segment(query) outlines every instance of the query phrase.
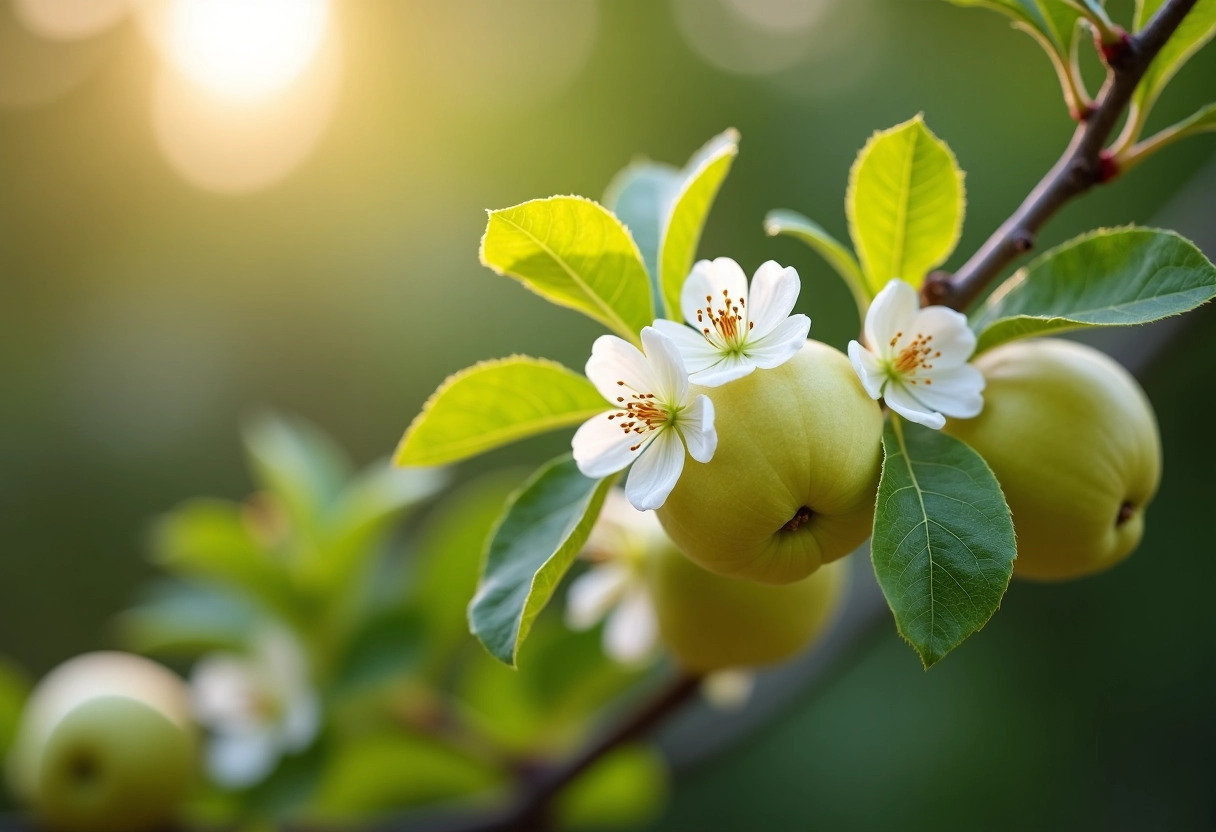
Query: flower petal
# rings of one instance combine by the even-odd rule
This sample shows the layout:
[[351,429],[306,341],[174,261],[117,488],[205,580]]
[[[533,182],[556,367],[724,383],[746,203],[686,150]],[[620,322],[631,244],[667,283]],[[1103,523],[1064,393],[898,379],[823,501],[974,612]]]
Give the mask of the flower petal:
[[690,325],[698,329],[705,325],[697,321],[697,312],[711,306],[716,310],[724,299],[723,292],[728,292],[731,298],[735,300],[748,298],[748,285],[746,275],[735,260],[721,256],[712,261],[698,261],[685,281],[681,294],[681,310]]
[[244,788],[258,783],[268,775],[278,761],[280,752],[271,733],[267,730],[230,734],[220,734],[213,737],[208,744],[206,751],[206,768],[211,779],[223,787],[234,789]]
[[942,414],[923,404],[905,386],[893,383],[888,385],[885,391],[884,400],[891,409],[910,421],[923,425],[930,428],[939,430],[945,425],[945,419]]
[[301,751],[310,746],[319,733],[321,722],[321,705],[315,692],[310,689],[305,689],[295,693],[287,703],[279,731],[281,748],[285,751],[293,753]]
[[195,664],[190,677],[191,704],[197,720],[207,727],[229,726],[252,726],[261,723],[253,712],[252,704],[256,699],[255,683],[247,660],[233,655],[217,653],[204,656]]
[[[630,464],[644,448],[649,439],[640,435],[626,432],[621,426],[621,416],[610,419],[614,412],[607,411],[593,417],[582,424],[572,438],[573,455],[579,469],[585,476],[598,479],[620,471]],[[643,443],[642,447],[632,450],[639,442]]]
[[716,362],[711,366],[695,373],[690,379],[693,383],[705,387],[717,387],[746,376],[756,369],[756,365],[748,356],[735,353],[718,353]]
[[656,383],[646,358],[634,345],[616,336],[603,334],[594,342],[591,355],[585,367],[586,376],[609,402],[616,404],[622,388],[618,382],[624,381],[623,386],[634,392],[643,393],[655,392]]
[[805,344],[811,325],[810,319],[806,315],[798,314],[786,318],[768,333],[753,341],[749,339],[746,349],[747,356],[761,369],[774,369],[787,361],[800,351]]
[[570,629],[581,631],[590,628],[600,621],[617,602],[626,588],[631,574],[627,567],[618,562],[608,561],[589,569],[571,582],[566,598],[565,622]]
[[932,305],[920,310],[912,321],[911,330],[932,337],[931,345],[937,355],[932,356],[931,363],[937,367],[954,366],[964,363],[969,360],[976,346],[976,337],[963,314],[940,305]]
[[904,281],[893,278],[875,297],[867,313],[864,327],[866,346],[883,356],[890,351],[890,342],[899,332],[910,333],[913,320],[919,308],[919,297],[914,289]]
[[884,383],[888,380],[883,366],[877,357],[857,341],[849,342],[848,354],[855,371],[867,393],[876,400],[882,397]]
[[661,431],[656,438],[645,447],[630,471],[626,484],[626,494],[631,504],[640,511],[653,510],[661,507],[679,479],[684,464],[685,448],[676,431],[668,429]]
[[971,418],[979,415],[983,407],[982,392],[985,386],[985,380],[981,371],[970,364],[935,369],[924,374],[925,380],[916,386],[916,397],[924,404],[947,416],[955,418]]
[[647,361],[656,384],[654,388],[643,392],[656,394],[663,404],[674,406],[682,405],[687,399],[689,394],[689,381],[688,374],[676,344],[669,338],[653,327],[643,327],[640,334]]
[[657,623],[652,601],[644,589],[637,587],[628,593],[617,608],[609,615],[604,632],[604,650],[615,660],[624,664],[634,664],[647,657],[654,648],[657,640]]
[[747,317],[751,324],[748,339],[763,337],[775,329],[790,316],[800,292],[800,281],[797,271],[791,267],[783,267],[771,259],[760,266],[753,277],[747,302]]
[[683,324],[664,319],[654,321],[653,327],[673,341],[679,351],[686,370],[691,374],[707,368],[719,361],[722,353],[700,333]]
[[714,407],[712,402],[705,394],[696,397],[689,409],[680,416],[680,429],[689,454],[696,462],[705,463],[711,460],[716,450],[718,439],[714,423]]

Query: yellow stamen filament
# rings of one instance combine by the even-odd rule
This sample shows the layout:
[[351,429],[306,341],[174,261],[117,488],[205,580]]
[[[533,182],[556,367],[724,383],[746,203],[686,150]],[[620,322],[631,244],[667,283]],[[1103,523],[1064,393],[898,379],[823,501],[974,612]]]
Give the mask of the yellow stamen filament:
[[[711,325],[728,347],[737,347],[742,339],[744,318],[741,310],[745,308],[745,299],[741,298],[732,301],[728,290],[723,289],[722,307],[715,311],[713,295],[706,295],[706,307],[697,311],[697,322],[702,325],[702,333],[708,339],[711,335],[711,327],[704,326],[707,318]],[[747,321],[746,330],[750,331],[754,325]]]
[[[608,415],[609,421],[621,419],[617,424],[625,434],[643,435],[658,430],[669,421],[669,412],[654,400],[656,395],[633,393],[628,401],[623,397],[618,397],[617,401],[624,408]],[[630,447],[630,451],[636,451],[642,443]],[[619,381],[619,385],[624,385],[624,381]]]
[[[929,363],[929,359],[939,357],[941,353],[933,348],[930,343],[933,339],[933,335],[926,336],[918,333],[896,356],[893,363],[893,368],[896,372],[905,377],[910,384],[918,384],[918,379],[914,378],[918,371],[932,369],[933,365]],[[900,332],[891,340],[890,344],[893,349],[904,333]],[[925,384],[931,384],[931,380],[924,379]]]

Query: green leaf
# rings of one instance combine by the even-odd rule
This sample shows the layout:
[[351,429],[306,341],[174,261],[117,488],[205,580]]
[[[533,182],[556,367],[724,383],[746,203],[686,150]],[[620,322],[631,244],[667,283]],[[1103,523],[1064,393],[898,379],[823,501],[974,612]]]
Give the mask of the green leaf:
[[[1183,20],[1172,37],[1167,42],[1150,65],[1134,94],[1133,105],[1139,112],[1141,119],[1151,109],[1162,92],[1172,78],[1193,55],[1216,35],[1216,0],[1199,0]],[[1146,25],[1163,5],[1164,0],[1137,0],[1134,27],[1138,31]]]
[[468,611],[471,629],[496,659],[515,667],[519,647],[589,534],[613,478],[592,480],[580,473],[572,457],[564,455],[543,466],[515,496],[502,517],[489,544],[481,583]]
[[604,398],[586,378],[555,362],[524,356],[514,356],[504,359],[481,362],[448,378],[429,399],[407,430],[393,458],[397,465],[423,466],[452,463],[490,450],[505,444],[555,429],[576,425],[608,408]]
[[252,470],[260,487],[276,495],[290,514],[301,526],[310,527],[334,498],[338,495],[353,472],[352,465],[342,449],[325,433],[303,420],[267,414],[253,420],[244,428],[244,439]]
[[199,499],[188,502],[162,519],[153,529],[152,546],[155,559],[164,569],[184,577],[208,579],[260,603],[268,610],[282,616],[290,622],[297,622],[300,611],[286,572],[252,537],[239,505],[217,500]]
[[604,205],[625,224],[639,248],[649,276],[654,297],[662,297],[658,281],[658,255],[661,238],[672,204],[683,184],[684,174],[679,167],[643,159],[633,162],[619,172],[610,183],[604,194]]
[[[948,0],[955,5],[965,7],[979,6],[992,9],[1004,14],[1013,20],[1015,26],[1031,34],[1046,48],[1061,57],[1066,58],[1070,50],[1073,29],[1080,16],[1080,10],[1066,0]],[[1088,5],[1093,0],[1084,0]]]
[[993,293],[972,324],[979,334],[977,353],[1010,340],[1096,326],[1124,326],[1142,324],[1188,311],[1216,297],[1216,269],[1194,245],[1172,231],[1138,228],[1093,231],[1049,251],[1013,275]]
[[814,250],[841,276],[853,295],[863,317],[872,295],[855,257],[851,250],[831,236],[817,224],[797,212],[786,210],[774,210],[767,214],[764,221],[765,231],[769,236],[788,235],[803,242]]
[[530,201],[507,209],[489,211],[486,231],[481,243],[480,262],[497,273],[518,279],[528,288],[556,304],[582,311],[629,341],[637,343],[640,330],[654,321],[654,311],[646,271],[638,248],[621,222],[601,205],[579,196],[557,196]]
[[1216,102],[1202,108],[1191,116],[1176,124],[1172,129],[1183,135],[1187,136],[1209,131],[1216,131]]
[[901,633],[917,651],[927,669],[988,622],[997,609],[1011,578],[1016,549],[1010,512],[994,475],[981,457],[959,439],[892,417],[884,430],[885,461],[879,486],[871,551],[876,575]]
[[336,674],[335,689],[343,695],[393,681],[400,678],[412,669],[423,652],[425,631],[424,622],[415,611],[404,609],[387,609],[371,614],[351,635]]
[[707,218],[716,196],[738,153],[739,133],[733,129],[728,129],[712,139],[693,156],[684,170],[684,180],[672,203],[661,237],[658,261],[659,284],[662,288],[662,304],[667,318],[681,321],[680,296],[683,285],[694,264],[698,245]]
[[241,598],[200,583],[169,580],[154,585],[145,593],[142,602],[121,614],[116,622],[124,644],[132,651],[149,654],[194,656],[214,650],[241,651],[247,646],[249,634],[257,624],[258,614],[250,604]]
[[561,792],[555,801],[555,809],[560,829],[613,829],[638,827],[654,819],[662,809],[666,797],[669,775],[664,757],[650,745],[637,744],[624,746],[605,756]]
[[846,206],[852,237],[872,294],[877,294],[890,279],[898,277],[919,288],[929,270],[943,262],[954,249],[961,231],[964,208],[963,176],[950,149],[930,132],[919,115],[909,121],[875,134],[861,151],[851,171]]

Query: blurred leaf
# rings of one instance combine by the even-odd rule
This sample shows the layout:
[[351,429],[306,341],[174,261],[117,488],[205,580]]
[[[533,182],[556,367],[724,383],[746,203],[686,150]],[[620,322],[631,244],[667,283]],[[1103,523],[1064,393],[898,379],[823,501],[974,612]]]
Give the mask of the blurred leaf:
[[420,615],[413,610],[389,609],[374,613],[356,629],[349,639],[334,684],[337,693],[344,695],[398,679],[412,670],[423,653],[427,633]]
[[497,273],[518,279],[528,288],[556,304],[580,311],[599,321],[625,339],[637,344],[639,331],[655,319],[647,274],[638,248],[620,221],[598,203],[577,196],[557,196],[530,201],[510,208],[488,212],[489,218],[481,246],[481,262]]
[[1069,55],[1074,28],[1080,16],[1080,11],[1065,0],[948,0],[958,6],[979,6],[993,9],[1006,15],[1014,21],[1015,26],[1026,31],[1040,41],[1043,46],[1063,58]]
[[651,281],[652,294],[657,298],[663,296],[658,281],[658,253],[663,230],[673,201],[683,185],[684,172],[675,166],[648,160],[637,160],[621,170],[608,185],[604,195],[604,205],[624,223],[638,246]]
[[879,486],[871,551],[876,576],[896,619],[900,633],[915,647],[927,669],[985,624],[997,610],[1012,575],[1016,546],[1010,513],[998,483],[983,459],[964,443],[943,433],[902,421],[893,413],[883,433],[885,460]]
[[197,499],[186,503],[159,521],[153,531],[153,551],[157,563],[167,570],[182,576],[209,579],[260,603],[289,621],[296,621],[299,615],[294,594],[282,564],[274,562],[252,537],[244,520],[241,507],[229,502],[207,499]]
[[786,210],[774,210],[767,214],[764,221],[765,231],[769,236],[786,235],[802,241],[822,257],[843,279],[853,296],[863,317],[873,296],[853,252],[830,235],[817,224],[797,212]]
[[502,773],[439,742],[402,733],[380,734],[353,739],[337,748],[313,801],[311,814],[336,821],[347,821],[364,816],[471,795],[490,789],[502,781]]
[[152,586],[138,605],[121,614],[117,622],[123,643],[135,652],[151,654],[174,654],[192,656],[215,650],[241,650],[248,644],[248,638],[258,619],[257,612],[243,599],[197,582],[163,581]]
[[1216,102],[1202,108],[1194,114],[1173,126],[1173,129],[1186,135],[1193,135],[1203,132],[1216,130]]
[[672,203],[661,234],[658,261],[658,282],[662,289],[660,304],[664,308],[666,317],[679,321],[684,318],[680,310],[680,296],[683,285],[693,266],[703,228],[716,196],[738,153],[739,133],[733,129],[728,129],[712,139],[691,158],[683,173],[684,179]]
[[566,788],[554,802],[559,827],[565,829],[607,829],[640,826],[656,818],[662,809],[667,795],[669,776],[666,761],[658,750],[648,745],[636,744],[621,747],[603,758]]
[[476,589],[482,558],[491,533],[511,493],[518,488],[522,477],[517,473],[500,473],[482,478],[447,496],[431,515],[416,547],[421,560],[409,591],[411,603],[428,621],[426,646],[431,667],[436,670],[446,665],[448,659],[469,637],[467,606]]
[[977,314],[974,326],[979,333],[978,352],[1014,339],[1098,326],[1126,326],[1146,323],[1188,311],[1216,297],[1216,269],[1194,245],[1174,232],[1140,228],[1101,230],[1076,238],[1040,256],[1001,285]]
[[589,534],[613,479],[593,480],[582,475],[570,455],[563,455],[543,466],[513,498],[494,533],[489,546],[480,586],[468,610],[471,629],[494,656],[508,665],[515,666],[518,649]]
[[[1170,81],[1192,56],[1216,35],[1216,0],[1198,0],[1150,65],[1134,94],[1133,105],[1143,114],[1147,114]],[[1146,25],[1163,5],[1164,0],[1137,0],[1133,27],[1138,31]]]
[[22,714],[25,702],[31,689],[31,682],[25,673],[9,660],[0,657],[0,762],[5,759],[15,737]]
[[850,231],[872,294],[876,294],[890,279],[898,277],[919,288],[929,270],[943,262],[953,250],[961,231],[964,208],[963,176],[949,148],[932,134],[919,116],[888,130],[875,133],[861,151],[851,171],[846,201]]
[[549,431],[578,424],[609,408],[605,399],[585,377],[553,361],[522,356],[481,362],[448,378],[429,399],[407,430],[393,459],[398,466],[432,465],[452,463],[517,440]]
[[337,496],[353,473],[351,463],[342,450],[331,438],[315,427],[301,420],[272,415],[264,415],[250,422],[245,428],[244,438],[252,469],[260,487],[273,494],[280,500],[292,518],[303,528],[311,530],[313,522]]

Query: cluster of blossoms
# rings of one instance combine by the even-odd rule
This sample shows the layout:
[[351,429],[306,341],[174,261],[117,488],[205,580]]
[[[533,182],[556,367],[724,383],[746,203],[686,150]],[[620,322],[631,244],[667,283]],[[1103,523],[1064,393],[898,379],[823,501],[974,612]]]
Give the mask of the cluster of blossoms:
[[[617,336],[603,335],[594,343],[585,374],[613,408],[586,421],[572,438],[573,455],[583,475],[600,479],[632,466],[626,482],[626,497],[638,511],[660,508],[677,483],[688,455],[701,464],[711,460],[717,447],[713,404],[708,395],[695,393],[691,386],[718,387],[761,369],[774,369],[792,358],[803,346],[812,323],[806,315],[791,314],[801,289],[797,270],[769,261],[760,266],[749,285],[745,273],[733,259],[697,262],[681,290],[681,309],[687,325],[661,318],[640,333],[641,349]],[[867,393],[909,420],[939,430],[947,417],[970,418],[981,412],[984,381],[981,372],[968,363],[977,343],[964,315],[941,306],[921,308],[916,290],[895,278],[875,297],[864,322],[864,344],[853,340],[848,355]]]

